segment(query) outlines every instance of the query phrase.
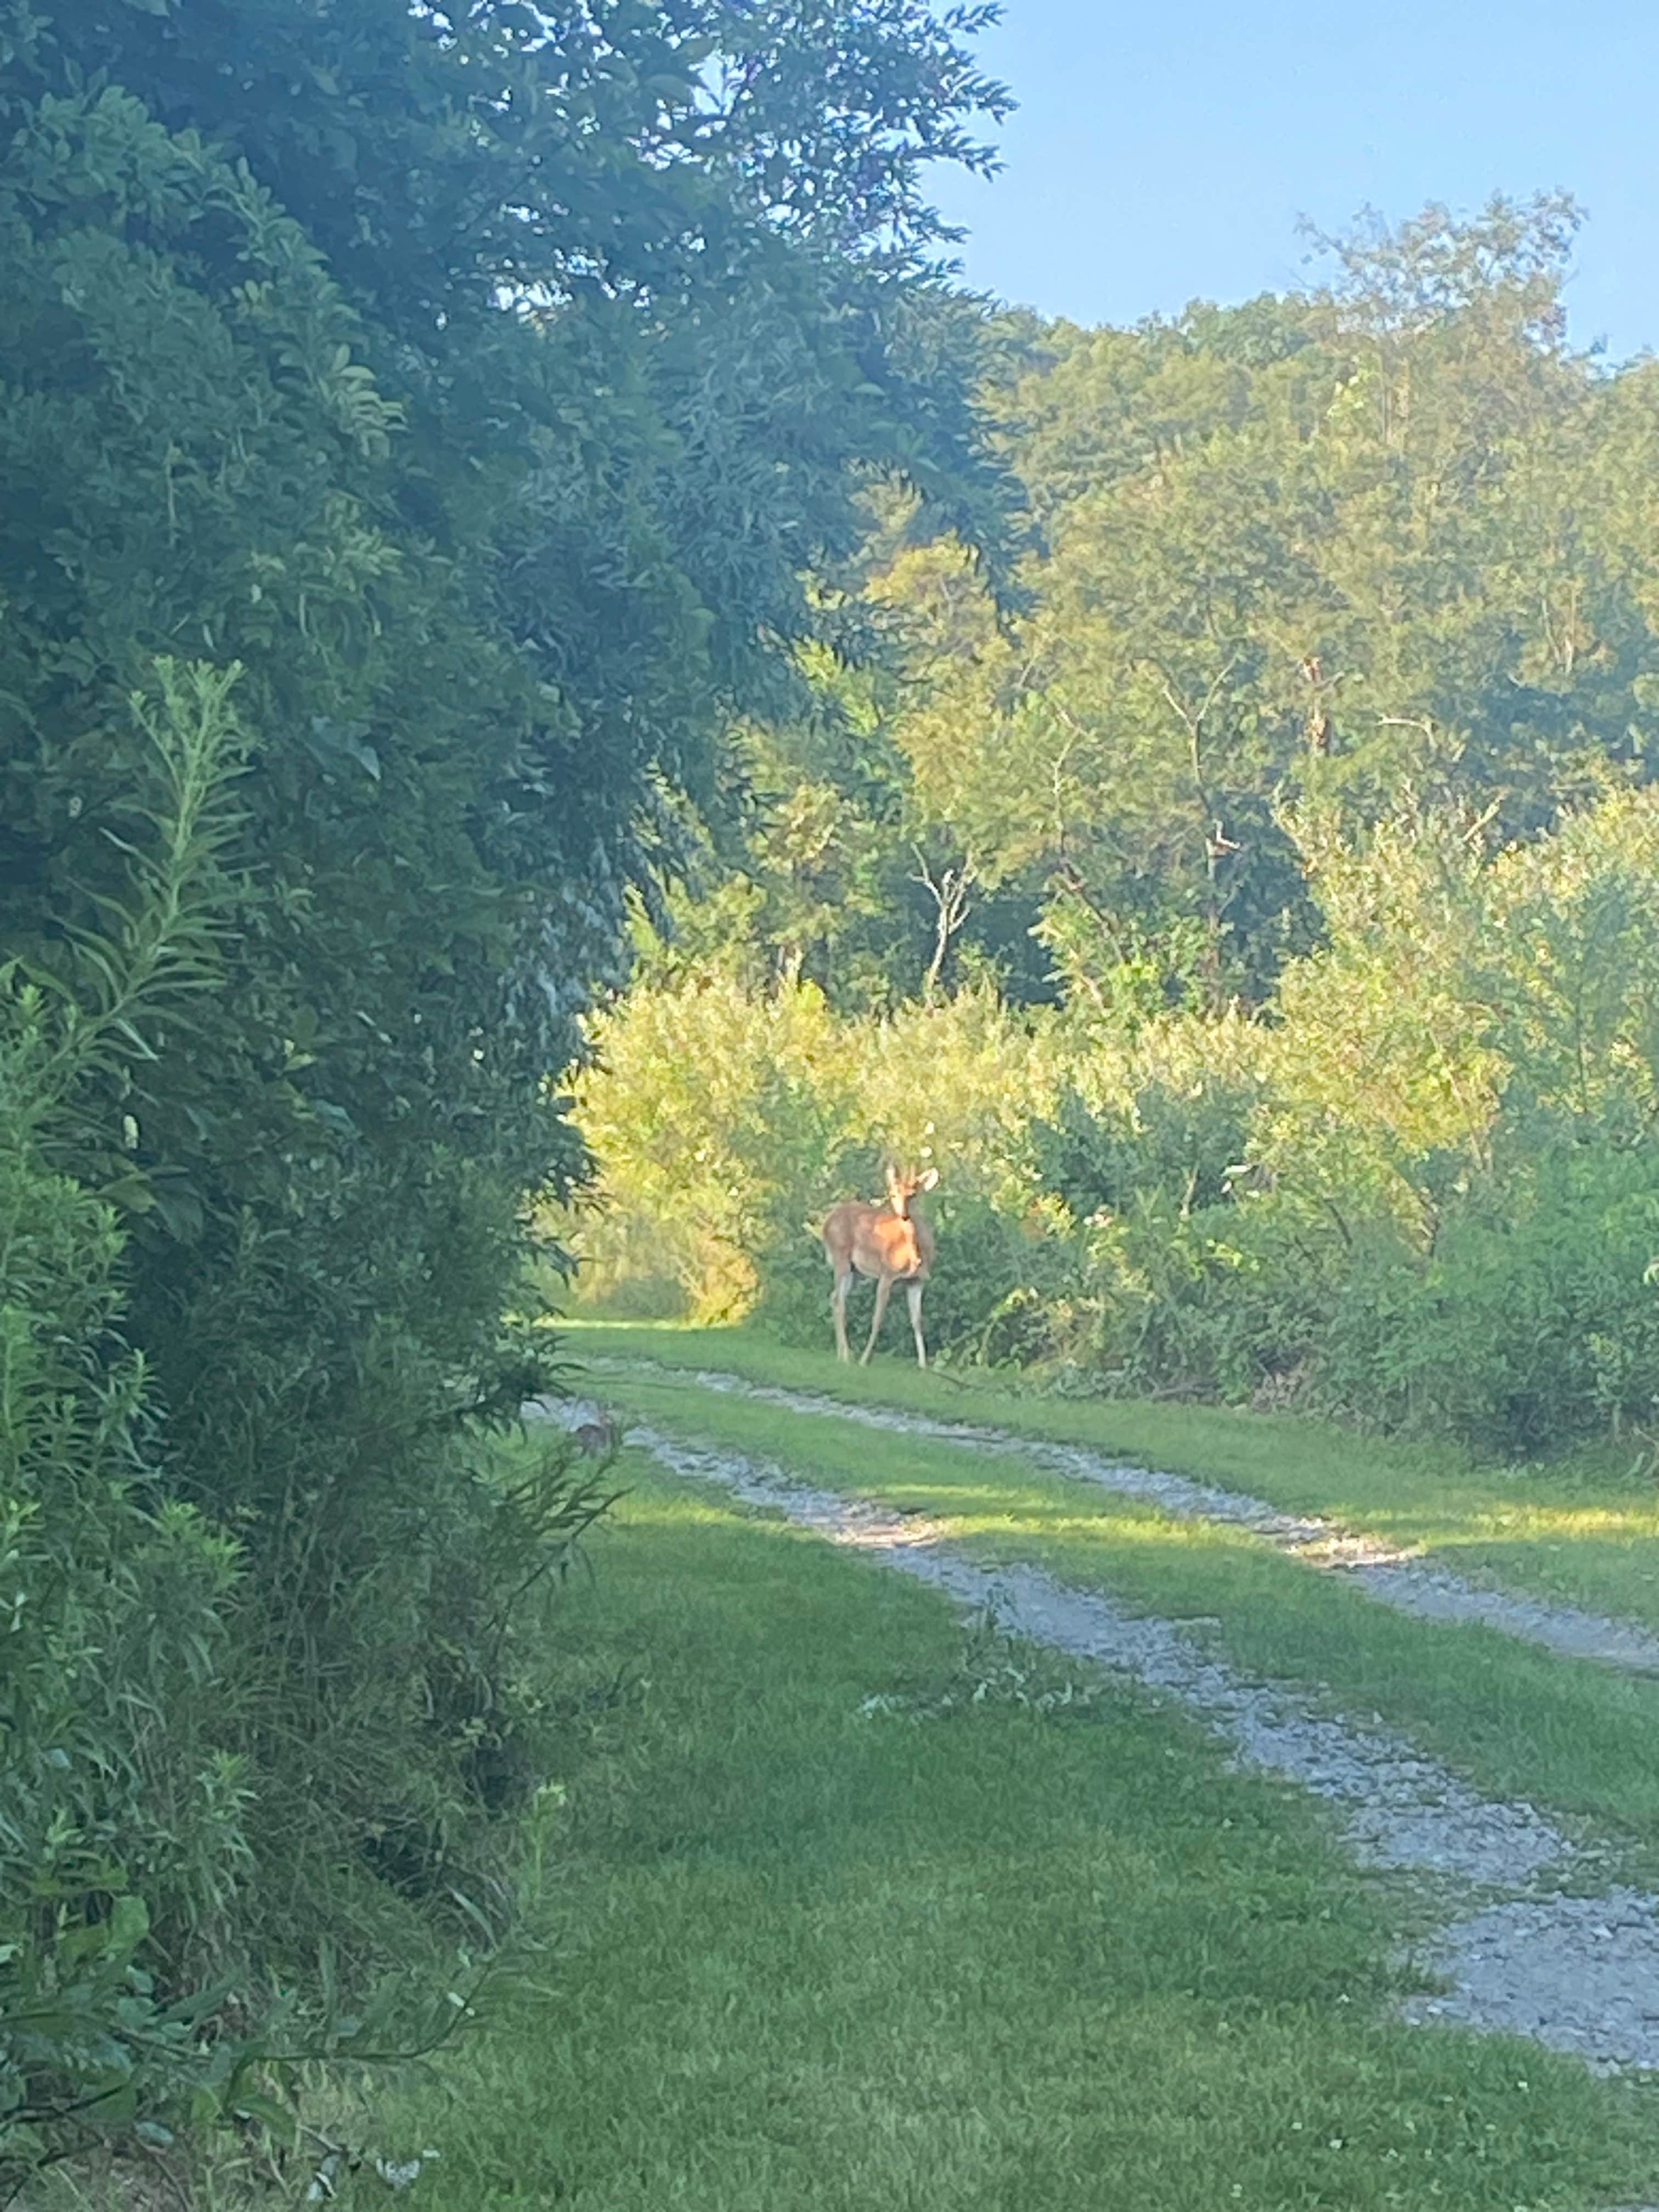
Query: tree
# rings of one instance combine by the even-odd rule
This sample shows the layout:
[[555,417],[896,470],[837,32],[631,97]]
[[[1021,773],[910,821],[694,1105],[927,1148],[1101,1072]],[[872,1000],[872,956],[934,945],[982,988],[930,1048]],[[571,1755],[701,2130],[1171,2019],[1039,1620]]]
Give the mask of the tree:
[[[1042,538],[1024,571],[1030,606],[1000,645],[940,653],[933,700],[910,719],[918,785],[950,781],[953,806],[1000,830],[975,845],[981,866],[1036,866],[1048,887],[1044,928],[1071,988],[1096,991],[1104,971],[1144,966],[1216,1004],[1237,991],[1255,1002],[1317,924],[1281,814],[1306,793],[1340,801],[1357,822],[1385,811],[1403,782],[1486,816],[1493,839],[1535,832],[1609,760],[1648,771],[1646,685],[1654,643],[1639,598],[1639,525],[1627,514],[1615,557],[1595,521],[1639,496],[1647,432],[1641,372],[1606,381],[1565,348],[1559,295],[1577,218],[1570,202],[1548,197],[1456,223],[1437,209],[1394,232],[1371,220],[1324,247],[1337,264],[1332,282],[1302,296],[1224,312],[1201,307],[1133,332],[1057,330],[997,401]],[[1624,495],[1585,496],[1613,421],[1631,461]],[[967,662],[988,672],[971,704]]]
[[[581,1141],[546,1086],[579,1050],[580,1011],[625,972],[629,890],[653,900],[681,857],[678,793],[714,792],[726,726],[801,696],[797,653],[822,627],[807,576],[850,556],[864,537],[863,486],[900,478],[956,525],[994,535],[1004,480],[955,366],[923,179],[934,158],[987,161],[969,123],[1005,104],[967,51],[984,13],[901,0],[672,0],[542,14],[500,0],[453,15],[385,0],[228,0],[39,10],[9,0],[0,11],[0,456],[9,494],[0,520],[0,945],[53,991],[96,991],[99,938],[158,817],[155,766],[138,737],[170,654],[231,670],[248,750],[222,866],[228,890],[218,988],[99,1066],[59,1170],[124,1210],[126,1333],[154,1376],[167,1485],[233,1534],[246,1562],[227,1708],[258,1810],[236,1928],[250,1949],[271,1869],[337,1934],[345,1868],[438,1888],[482,1800],[504,1804],[534,1780],[536,1707],[499,1594],[502,1559],[551,1561],[581,1515],[555,1467],[510,1498],[488,1478],[470,1439],[515,1410],[541,1369],[506,1314],[521,1299],[526,1192],[582,1173]],[[272,1910],[263,1932],[293,1968],[304,1929]]]

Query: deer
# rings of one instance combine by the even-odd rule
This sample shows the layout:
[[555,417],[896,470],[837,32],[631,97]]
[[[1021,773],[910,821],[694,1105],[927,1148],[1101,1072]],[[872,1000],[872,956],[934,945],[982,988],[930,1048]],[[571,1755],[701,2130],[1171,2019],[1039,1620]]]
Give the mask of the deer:
[[825,1218],[821,1232],[823,1250],[833,1273],[832,1307],[839,1360],[851,1360],[846,1323],[847,1301],[856,1273],[875,1279],[877,1286],[872,1328],[859,1364],[867,1364],[874,1350],[894,1284],[904,1285],[919,1367],[927,1368],[927,1355],[921,1321],[922,1290],[935,1254],[935,1237],[930,1224],[910,1211],[912,1199],[938,1184],[938,1170],[931,1166],[921,1174],[889,1164],[886,1176],[889,1204],[884,1207],[858,1200],[837,1205]]
[[594,1458],[607,1458],[620,1447],[623,1437],[622,1424],[615,1415],[603,1408],[595,1408],[595,1417],[577,1425],[570,1431],[573,1441],[579,1451],[586,1456]]

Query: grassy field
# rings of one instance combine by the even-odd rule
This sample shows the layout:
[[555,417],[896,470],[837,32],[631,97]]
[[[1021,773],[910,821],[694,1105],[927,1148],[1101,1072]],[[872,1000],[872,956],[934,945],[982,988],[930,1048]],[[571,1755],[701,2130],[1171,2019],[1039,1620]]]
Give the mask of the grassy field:
[[[856,1556],[672,1486],[629,1453],[630,1497],[591,1544],[593,1574],[572,1584],[565,1632],[589,1685],[633,1680],[619,1707],[600,1698],[551,1849],[541,1985],[386,2104],[378,2135],[389,2154],[440,2151],[405,2201],[459,2212],[532,2205],[607,2212],[1197,2212],[1609,2207],[1659,2180],[1641,2096],[1519,2043],[1393,2025],[1388,1898],[1335,1848],[1321,1814],[1291,1792],[1227,1771],[1206,1737],[1116,1686],[1063,1715],[963,1694],[1010,1658],[1039,1687],[1060,1664],[974,1647],[942,1600]],[[343,2185],[345,2202],[383,2205],[386,2185],[368,2173]]]
[[1441,1557],[1454,1569],[1659,1628],[1659,1477],[1639,1463],[1634,1449],[1585,1455],[1567,1464],[1507,1468],[1476,1465],[1451,1448],[1372,1439],[1313,1419],[1133,1401],[1066,1400],[1023,1389],[1017,1376],[917,1370],[908,1358],[881,1357],[868,1369],[841,1366],[830,1357],[825,1353],[789,1350],[750,1330],[562,1322],[568,1352],[577,1364],[591,1354],[728,1370],[758,1381],[995,1425],[1033,1437],[1082,1443],[1133,1462],[1201,1478],[1251,1493],[1288,1510],[1318,1513]]

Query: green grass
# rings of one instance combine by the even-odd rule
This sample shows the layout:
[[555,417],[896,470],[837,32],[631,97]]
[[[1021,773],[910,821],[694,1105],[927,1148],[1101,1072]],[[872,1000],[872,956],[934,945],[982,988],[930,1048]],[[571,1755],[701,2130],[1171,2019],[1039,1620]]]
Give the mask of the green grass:
[[1019,1435],[1085,1444],[1136,1463],[1200,1477],[1265,1498],[1287,1510],[1318,1513],[1437,1556],[1458,1572],[1659,1627],[1659,1478],[1632,1471],[1634,1454],[1587,1454],[1571,1463],[1510,1468],[1476,1465],[1452,1448],[1369,1438],[1314,1419],[1134,1401],[1080,1401],[1045,1395],[1002,1375],[924,1373],[893,1357],[863,1370],[840,1366],[829,1354],[783,1348],[750,1330],[617,1326],[574,1322],[560,1325],[571,1352],[723,1368],[757,1381],[998,1425]]
[[[385,2109],[378,2139],[388,2152],[441,2151],[408,2202],[453,2212],[532,2206],[595,2212],[1258,2212],[1603,2207],[1638,2196],[1659,2174],[1642,2099],[1521,2043],[1393,2024],[1386,1898],[1352,1869],[1314,1808],[1269,1783],[1230,1772],[1200,1732],[1116,1687],[1073,1718],[992,1703],[927,1721],[860,1716],[870,1695],[928,1696],[958,1674],[963,1635],[941,1598],[842,1551],[667,1485],[629,1455],[639,1486],[592,1545],[594,1576],[572,1585],[564,1635],[594,1683],[631,1664],[648,1685],[599,1755],[574,1766],[545,1912],[544,1994],[514,2005]],[[380,2206],[384,2185],[362,2176],[349,2202]]]
[[1342,1710],[1391,1722],[1494,1796],[1529,1798],[1591,1825],[1627,1850],[1632,1871],[1659,1877],[1659,1683],[1544,1653],[1485,1627],[1424,1622],[1378,1606],[1341,1577],[1318,1574],[1231,1527],[1173,1521],[1146,1504],[964,1447],[813,1416],[657,1375],[606,1376],[609,1397],[678,1432],[722,1443],[757,1458],[776,1458],[817,1485],[925,1512],[983,1560],[1036,1563],[1076,1586],[1104,1589],[1144,1611],[1214,1623],[1207,1632],[1243,1671],[1328,1687]]

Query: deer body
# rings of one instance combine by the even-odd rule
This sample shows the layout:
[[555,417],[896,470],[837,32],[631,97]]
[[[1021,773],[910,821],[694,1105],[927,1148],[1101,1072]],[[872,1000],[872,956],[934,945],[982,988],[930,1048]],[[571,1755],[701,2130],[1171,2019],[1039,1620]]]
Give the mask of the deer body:
[[866,1364],[875,1346],[894,1284],[904,1284],[919,1367],[927,1364],[921,1320],[922,1290],[935,1254],[935,1238],[930,1224],[909,1211],[912,1198],[938,1183],[937,1170],[930,1168],[920,1176],[889,1168],[887,1180],[890,1202],[884,1207],[858,1200],[839,1204],[826,1218],[821,1233],[825,1255],[833,1273],[832,1309],[839,1359],[850,1360],[846,1324],[846,1303],[856,1274],[876,1281],[876,1302],[871,1332],[860,1364]]

